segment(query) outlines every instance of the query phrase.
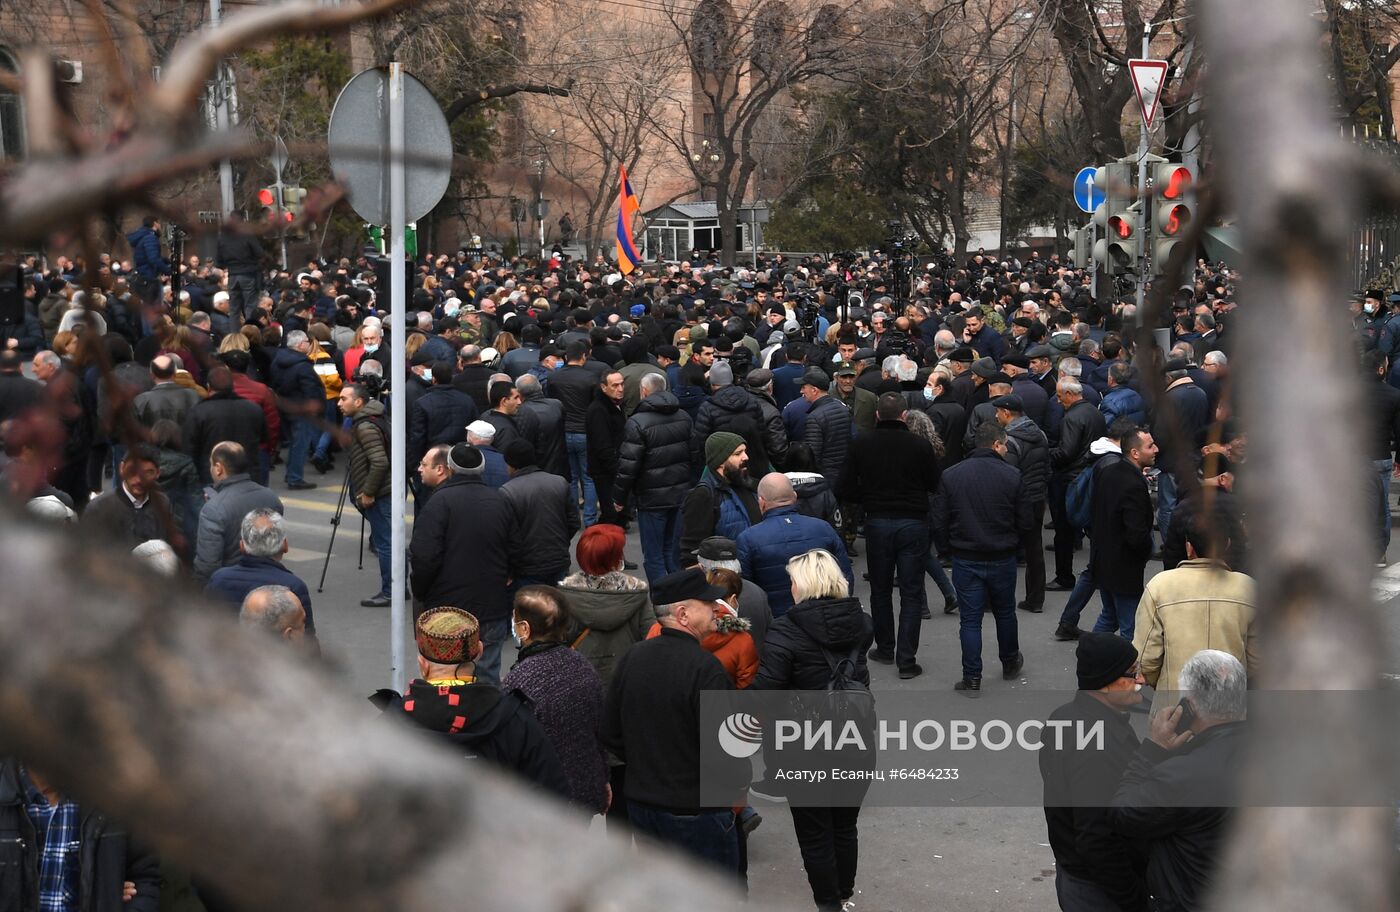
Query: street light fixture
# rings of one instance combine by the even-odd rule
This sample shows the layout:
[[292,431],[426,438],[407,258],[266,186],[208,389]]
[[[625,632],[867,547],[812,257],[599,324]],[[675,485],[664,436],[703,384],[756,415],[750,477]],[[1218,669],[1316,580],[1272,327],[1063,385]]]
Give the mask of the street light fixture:
[[690,154],[692,164],[700,179],[700,192],[702,199],[705,195],[705,188],[713,174],[720,160],[720,156],[717,152],[712,150],[710,141],[706,139],[701,142],[701,151]]

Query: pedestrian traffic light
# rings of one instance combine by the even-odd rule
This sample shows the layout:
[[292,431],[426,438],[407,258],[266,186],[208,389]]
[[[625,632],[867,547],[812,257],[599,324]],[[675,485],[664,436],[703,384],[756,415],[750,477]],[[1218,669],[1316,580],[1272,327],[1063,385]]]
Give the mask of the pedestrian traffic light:
[[1152,175],[1153,241],[1153,273],[1163,274],[1173,251],[1182,242],[1195,215],[1195,170],[1190,166],[1177,163],[1158,163],[1153,165]]
[[1119,161],[1096,169],[1095,185],[1104,192],[1104,202],[1095,210],[1094,221],[1103,230],[1105,237],[1095,244],[1094,259],[1103,267],[1105,275],[1114,276],[1136,272],[1138,233],[1141,229],[1141,205],[1135,201],[1135,184],[1130,166]]

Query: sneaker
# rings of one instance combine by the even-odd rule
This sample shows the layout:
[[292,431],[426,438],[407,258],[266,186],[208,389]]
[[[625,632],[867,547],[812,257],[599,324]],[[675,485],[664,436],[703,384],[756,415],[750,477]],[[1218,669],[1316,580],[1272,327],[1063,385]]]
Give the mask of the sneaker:
[[377,608],[389,607],[392,601],[390,596],[381,594],[363,600],[359,603],[362,607]]
[[850,899],[842,901],[841,912],[855,912],[856,906],[854,900]]
[[964,678],[954,684],[954,690],[960,692],[966,693],[967,695],[974,696],[980,693],[980,678],[968,679],[970,678]]
[[1016,656],[1011,660],[1003,663],[1003,680],[1013,680],[1017,679],[1024,665],[1024,658],[1023,654],[1018,652]]
[[881,650],[877,648],[872,648],[868,654],[868,658],[872,661],[891,666],[894,662],[894,658],[893,654]]
[[898,677],[903,680],[907,680],[917,677],[922,674],[922,669],[919,664],[915,663],[898,669]]
[[1031,613],[1043,613],[1043,606],[1032,606],[1026,601],[1022,601],[1017,604],[1017,609]]
[[958,610],[957,602],[955,597],[945,597],[943,611],[945,615],[950,615],[956,613]]
[[1062,622],[1059,624],[1054,632],[1055,639],[1059,641],[1077,641],[1080,637],[1083,631],[1076,626],[1069,625]]
[[755,783],[751,784],[749,788],[749,794],[754,797],[774,803],[786,803],[787,799],[781,787],[765,779]]

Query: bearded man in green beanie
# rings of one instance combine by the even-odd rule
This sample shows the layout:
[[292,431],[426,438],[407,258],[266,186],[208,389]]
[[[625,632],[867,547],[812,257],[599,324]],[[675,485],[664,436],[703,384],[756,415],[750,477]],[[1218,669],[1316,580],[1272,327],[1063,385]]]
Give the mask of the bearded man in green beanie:
[[707,436],[703,448],[705,465],[698,484],[689,492],[682,506],[680,544],[680,562],[683,567],[696,566],[698,561],[696,553],[701,541],[715,534],[733,540],[743,531],[762,519],[757,497],[747,470],[749,462],[745,440],[738,434],[720,431]]

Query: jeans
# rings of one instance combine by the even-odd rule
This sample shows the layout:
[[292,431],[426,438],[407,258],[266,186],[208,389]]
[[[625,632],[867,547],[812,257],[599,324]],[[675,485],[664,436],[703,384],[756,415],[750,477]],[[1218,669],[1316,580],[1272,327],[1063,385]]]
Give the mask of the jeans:
[[728,809],[692,815],[677,815],[661,809],[634,802],[628,802],[628,815],[634,829],[737,874],[739,867],[737,826],[734,813]]
[[488,683],[499,686],[501,677],[500,672],[502,653],[505,642],[512,637],[510,620],[508,617],[493,621],[481,622],[480,627],[483,649],[483,654],[476,664],[476,681],[480,683]]
[[858,834],[857,823],[860,807],[795,807],[791,809],[794,828],[815,904],[819,910],[839,910],[843,901],[853,896],[858,861]]
[[565,434],[568,459],[571,497],[582,497],[583,503],[582,519],[584,527],[594,525],[598,520],[598,509],[596,492],[593,481],[586,471],[587,461],[587,434],[570,432]]
[[1060,867],[1055,874],[1055,886],[1059,908],[1064,912],[1117,912],[1122,908],[1098,884],[1088,879],[1073,876]]
[[[1060,624],[1069,627],[1077,627],[1082,613],[1097,588],[1094,578],[1087,566],[1079,575],[1070,594],[1065,608],[1060,619]],[[1106,611],[1109,604],[1105,601],[1104,606]]]
[[256,309],[259,297],[259,278],[257,273],[240,272],[229,274],[228,289],[230,300],[230,314],[240,315],[244,321],[248,320]]
[[377,556],[380,570],[381,584],[378,595],[388,597],[392,593],[391,570],[392,566],[391,549],[391,525],[392,521],[390,495],[377,497],[368,508],[357,506],[369,525],[371,547]]
[[317,459],[324,459],[328,457],[332,438],[331,428],[337,426],[338,411],[337,400],[327,399],[324,414],[324,428],[315,446],[314,454]]
[[679,570],[678,531],[679,508],[657,510],[641,508],[636,512],[643,556],[643,564],[648,582],[653,584],[662,577]]
[[127,447],[125,444],[113,442],[110,447],[110,464],[112,475],[113,490],[121,486],[120,464],[125,458],[127,451]]
[[1177,502],[1177,486],[1174,475],[1164,470],[1157,475],[1157,487],[1158,499],[1156,520],[1160,538],[1164,540],[1166,531],[1169,530],[1171,517]]
[[316,435],[316,425],[313,418],[300,416],[289,417],[292,427],[284,479],[289,484],[304,482],[305,464]]
[[[929,548],[927,523],[923,520],[866,516],[865,531],[871,588],[871,614],[874,625],[875,643],[882,652],[894,655],[898,668],[907,668],[915,664],[923,610],[927,603],[923,579]],[[897,577],[900,590],[900,611],[896,628],[893,612],[893,587]]]
[[1106,632],[1110,633],[1117,632],[1126,640],[1132,641],[1133,637],[1136,610],[1141,599],[1141,592],[1134,594],[1124,594],[1114,593],[1102,588],[1100,594],[1104,607],[1092,631],[1098,633]]
[[266,486],[270,485],[270,472],[272,460],[272,452],[259,448],[257,462],[254,468],[254,480],[260,484]]
[[1046,570],[1042,539],[1042,531],[1046,504],[1042,501],[1035,503],[1032,507],[1034,521],[1030,530],[1021,536],[1021,546],[1025,555],[1025,600],[1028,607],[1043,608],[1045,596]]
[[1391,482],[1394,463],[1393,459],[1373,460],[1374,478],[1377,484],[1374,494],[1379,512],[1377,518],[1379,522],[1377,526],[1379,550],[1378,560],[1384,560],[1391,539],[1392,521],[1390,503]]
[[945,599],[956,599],[956,592],[943,567],[935,546],[931,543],[926,557],[925,570],[928,576],[932,578]]
[[1066,504],[1066,495],[1073,478],[1067,475],[1057,474],[1051,477],[1049,487],[1049,507],[1054,525],[1053,542],[1055,561],[1055,581],[1064,585],[1069,586],[1074,578],[1073,565],[1074,543],[1077,536],[1076,530],[1072,529],[1068,516]]
[[964,679],[980,679],[982,675],[982,622],[984,612],[990,610],[995,620],[999,656],[1004,663],[1013,660],[1019,652],[1018,632],[1015,603],[1017,561],[1014,555],[995,560],[974,560],[953,556],[952,579],[957,591],[960,616],[960,638]]

